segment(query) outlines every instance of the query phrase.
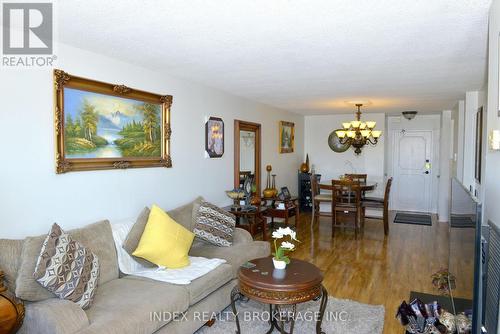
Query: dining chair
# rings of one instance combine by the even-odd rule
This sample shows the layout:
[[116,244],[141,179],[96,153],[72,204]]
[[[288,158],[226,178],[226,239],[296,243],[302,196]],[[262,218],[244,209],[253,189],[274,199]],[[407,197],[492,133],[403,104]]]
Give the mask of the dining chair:
[[[360,183],[361,184],[366,184],[367,182],[367,174],[350,174],[346,173],[344,176],[346,178],[356,182],[356,181]],[[362,199],[365,197],[365,193],[363,190],[361,193],[361,197]]]
[[[348,179],[346,180],[332,180],[332,212],[333,216],[332,221],[332,237],[334,236],[335,228],[342,227],[342,228],[354,226],[355,234],[355,238],[357,238],[361,223],[362,215],[360,182]],[[352,218],[354,224],[348,226],[345,221],[345,218]],[[342,218],[343,222],[339,225],[339,218]]]
[[318,182],[318,178],[315,174],[311,174],[310,179],[311,184],[311,188],[312,208],[312,217],[311,228],[314,224],[314,222],[318,220],[320,216],[327,217],[332,217],[332,212],[320,211],[320,203],[332,203],[332,196],[330,192],[329,194],[323,193],[322,195],[321,190],[331,190],[331,186],[327,185],[323,185]]
[[389,230],[389,204],[390,192],[392,184],[393,179],[391,176],[387,181],[385,189],[384,198],[365,197],[362,201],[363,212],[363,216],[365,216],[365,211],[367,208],[372,209],[378,209],[383,211],[382,217],[378,217],[370,216],[365,218],[382,220],[384,227],[384,234],[388,236]]
[[360,183],[361,184],[366,184],[367,182],[367,174],[347,174],[346,172],[345,176],[346,178],[356,182],[356,181]]

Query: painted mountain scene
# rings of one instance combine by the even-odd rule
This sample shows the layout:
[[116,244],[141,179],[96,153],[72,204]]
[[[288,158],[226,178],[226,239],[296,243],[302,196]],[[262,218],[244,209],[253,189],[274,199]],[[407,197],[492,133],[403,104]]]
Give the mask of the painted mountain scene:
[[65,136],[64,145],[65,157],[70,159],[87,158],[153,157],[161,157],[161,105],[142,102],[136,100],[118,97],[69,88],[64,88],[64,132]]

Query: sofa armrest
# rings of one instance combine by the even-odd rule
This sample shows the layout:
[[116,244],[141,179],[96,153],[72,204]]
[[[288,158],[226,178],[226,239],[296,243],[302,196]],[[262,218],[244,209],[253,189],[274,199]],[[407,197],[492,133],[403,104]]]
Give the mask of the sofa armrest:
[[233,243],[234,245],[241,244],[249,243],[253,241],[253,239],[250,233],[247,231],[241,228],[235,228],[233,235]]
[[78,305],[70,301],[56,298],[51,298],[47,300],[25,304],[25,316],[24,321],[19,333],[64,334],[75,333],[89,326],[89,321],[84,310]]

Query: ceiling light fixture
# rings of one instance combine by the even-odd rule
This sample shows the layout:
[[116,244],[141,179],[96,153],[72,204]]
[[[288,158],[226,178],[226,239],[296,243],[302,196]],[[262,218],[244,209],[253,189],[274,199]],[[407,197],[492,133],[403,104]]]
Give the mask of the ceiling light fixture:
[[360,103],[356,103],[355,106],[357,107],[356,118],[354,121],[342,123],[343,130],[337,130],[336,133],[339,138],[341,145],[349,144],[355,148],[355,152],[358,156],[362,152],[361,148],[368,144],[375,145],[377,144],[378,140],[382,134],[382,131],[374,130],[377,123],[373,121],[361,122],[361,114],[360,107],[364,105]]
[[402,113],[405,119],[410,120],[414,119],[417,113],[417,111],[403,111]]

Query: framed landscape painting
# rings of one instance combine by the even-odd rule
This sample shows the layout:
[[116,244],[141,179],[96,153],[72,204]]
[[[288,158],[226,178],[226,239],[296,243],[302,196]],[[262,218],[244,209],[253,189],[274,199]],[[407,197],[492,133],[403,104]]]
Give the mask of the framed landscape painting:
[[282,121],[280,121],[279,138],[279,152],[282,153],[290,153],[294,152],[294,123],[290,122]]
[[151,167],[171,167],[170,148],[170,109],[172,102],[172,96],[155,94],[137,90],[121,85],[115,85],[73,76],[60,70],[54,70],[55,103],[56,168],[57,174],[73,171]]

